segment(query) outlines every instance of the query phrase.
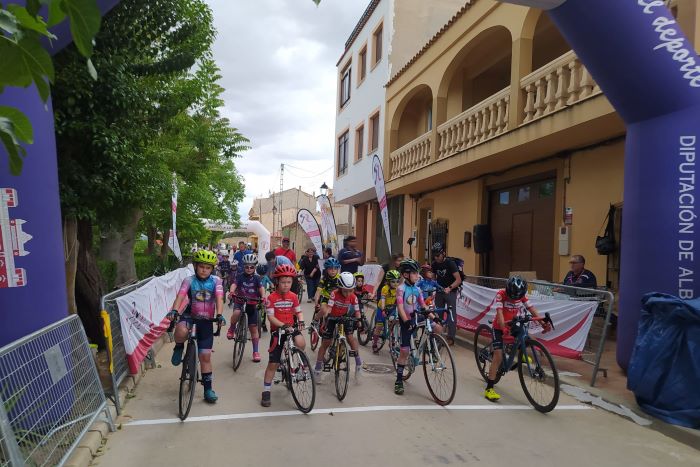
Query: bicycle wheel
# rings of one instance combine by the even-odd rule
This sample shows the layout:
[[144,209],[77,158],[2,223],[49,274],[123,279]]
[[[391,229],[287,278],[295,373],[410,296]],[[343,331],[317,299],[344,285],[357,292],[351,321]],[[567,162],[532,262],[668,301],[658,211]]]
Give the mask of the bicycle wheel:
[[311,350],[315,351],[318,346],[320,339],[319,333],[317,328],[316,327],[312,327],[309,331],[310,332],[310,336]]
[[290,369],[289,374],[292,396],[297,407],[303,413],[309,413],[313,408],[316,394],[315,383],[312,370],[307,357],[305,353],[299,349],[293,349],[289,359],[288,365]]
[[423,364],[424,376],[430,393],[437,404],[444,406],[450,404],[454,397],[456,390],[456,370],[454,360],[450,349],[447,343],[443,337],[438,335],[430,336],[423,350]]
[[[493,358],[493,351],[492,344],[493,336],[491,327],[485,324],[481,324],[477,328],[474,335],[474,354],[477,367],[481,375],[485,382],[488,382],[488,376]],[[501,377],[501,371],[497,372],[494,382],[497,383]]]
[[179,418],[184,421],[187,417],[190,411],[198,379],[197,357],[194,343],[188,343],[185,355],[182,361],[183,366],[180,379],[179,396]]
[[241,363],[247,339],[247,334],[248,330],[247,323],[247,316],[244,310],[242,310],[236,328],[236,337],[234,341],[233,356],[233,368],[236,372]]
[[546,413],[554,409],[558,401],[560,389],[559,377],[553,360],[550,354],[541,342],[529,338],[526,343],[525,354],[520,350],[518,357],[518,373],[521,385],[528,400],[536,410]]
[[362,327],[358,327],[357,332],[357,336],[358,340],[361,345],[366,346],[371,339],[372,331],[370,327],[369,322],[363,314],[362,319],[360,326]]
[[397,320],[391,327],[389,339],[390,343],[389,349],[392,360],[392,364],[396,370],[397,362],[400,352],[401,340],[401,329],[400,324]]
[[349,378],[349,353],[346,340],[340,339],[337,343],[334,368],[335,376],[335,382],[336,394],[339,401],[341,401],[346,397]]
[[265,320],[266,320],[266,315],[264,307],[261,303],[257,306],[258,314],[258,328],[260,333],[265,332],[267,332],[267,328]]

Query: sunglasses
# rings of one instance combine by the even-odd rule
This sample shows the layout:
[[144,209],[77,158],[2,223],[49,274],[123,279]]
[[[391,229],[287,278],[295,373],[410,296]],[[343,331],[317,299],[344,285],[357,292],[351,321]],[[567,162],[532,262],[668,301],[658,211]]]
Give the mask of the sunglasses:
[[399,282],[399,280],[390,280],[389,283],[392,284],[398,284]]
[[254,265],[246,265],[245,264],[244,269],[255,269],[256,266]]

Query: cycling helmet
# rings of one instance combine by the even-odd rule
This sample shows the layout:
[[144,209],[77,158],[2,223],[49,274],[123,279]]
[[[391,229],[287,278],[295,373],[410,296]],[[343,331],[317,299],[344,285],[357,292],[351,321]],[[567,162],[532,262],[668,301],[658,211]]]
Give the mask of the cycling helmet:
[[256,268],[256,273],[261,276],[263,276],[267,274],[267,265],[263,264],[258,264]]
[[216,254],[210,251],[206,250],[198,250],[193,257],[193,262],[196,263],[208,264],[209,265],[216,266],[218,262],[218,259]]
[[398,271],[396,270],[389,270],[385,275],[385,277],[386,281],[390,281],[394,280],[398,281],[400,279],[400,275]]
[[324,263],[324,269],[333,268],[339,269],[341,266],[340,262],[336,259],[336,258],[332,257],[327,259]]
[[363,272],[359,271],[355,273],[354,272],[354,277],[357,278],[361,277],[361,278],[365,279],[363,278],[365,277]]
[[247,254],[243,255],[242,261],[244,265],[249,265],[251,264],[256,265],[258,262],[258,258],[256,254],[248,253],[250,254]]
[[412,259],[406,259],[400,262],[399,269],[401,273],[411,272],[415,272],[418,273],[420,270],[420,266],[418,262]]
[[440,242],[435,242],[432,246],[432,251],[433,255],[438,255],[445,252],[445,250],[444,245]]
[[517,300],[522,298],[526,295],[528,286],[527,285],[527,281],[520,276],[516,275],[511,277],[510,277],[506,285],[506,295],[512,300]]
[[354,275],[349,272],[343,272],[339,275],[338,282],[338,287],[342,289],[354,289],[356,285],[356,281]]
[[432,272],[432,268],[430,264],[426,263],[422,265],[421,264],[420,271],[421,269],[421,273],[423,273],[427,271]]
[[297,274],[296,269],[292,265],[286,264],[281,264],[276,267],[273,274],[272,273],[272,277],[276,278],[283,277],[290,277],[294,278]]

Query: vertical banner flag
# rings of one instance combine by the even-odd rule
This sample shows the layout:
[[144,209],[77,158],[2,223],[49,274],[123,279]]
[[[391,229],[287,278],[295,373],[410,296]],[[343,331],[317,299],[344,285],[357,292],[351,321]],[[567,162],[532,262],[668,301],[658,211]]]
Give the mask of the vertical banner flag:
[[312,242],[317,251],[318,255],[322,256],[323,247],[320,229],[318,224],[312,213],[306,209],[300,209],[298,212],[297,219],[298,223]]
[[321,223],[324,245],[332,248],[334,254],[337,254],[339,249],[336,230],[336,226],[330,200],[326,195],[320,195],[318,199],[321,215]]
[[182,256],[179,244],[176,233],[176,222],[177,200],[178,194],[177,183],[177,179],[175,174],[173,174],[173,190],[171,206],[172,212],[172,219],[173,223],[168,242],[168,245],[180,262],[182,262]]
[[392,252],[388,210],[384,178],[381,163],[379,158],[376,154],[373,159],[373,165],[372,169],[375,188],[376,193],[387,241],[389,254]]

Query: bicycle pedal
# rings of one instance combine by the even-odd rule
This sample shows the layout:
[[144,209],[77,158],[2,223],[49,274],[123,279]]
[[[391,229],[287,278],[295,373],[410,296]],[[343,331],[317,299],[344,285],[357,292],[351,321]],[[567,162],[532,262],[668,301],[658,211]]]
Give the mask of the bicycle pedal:
[[331,365],[327,364],[329,365],[324,365],[323,370],[325,372],[330,372],[332,368]]

